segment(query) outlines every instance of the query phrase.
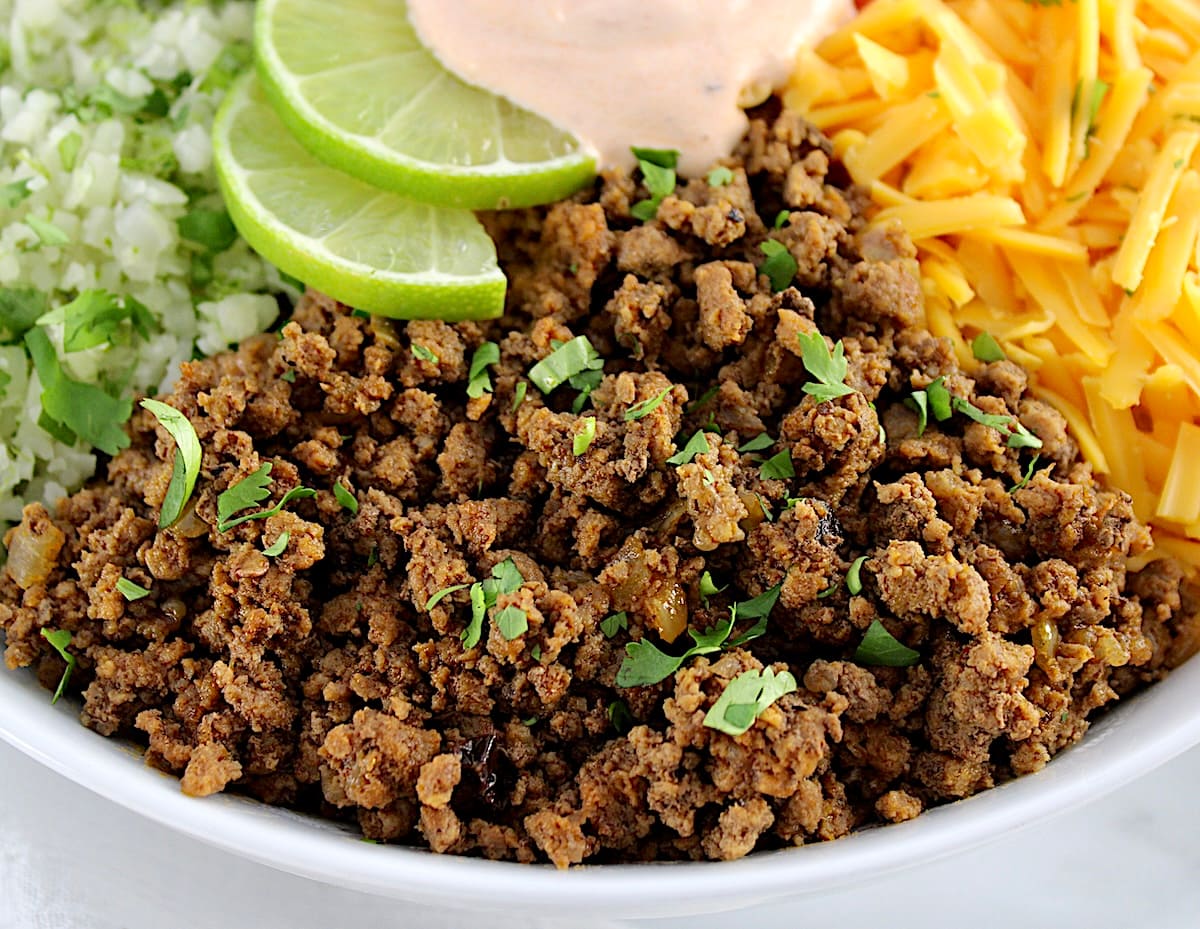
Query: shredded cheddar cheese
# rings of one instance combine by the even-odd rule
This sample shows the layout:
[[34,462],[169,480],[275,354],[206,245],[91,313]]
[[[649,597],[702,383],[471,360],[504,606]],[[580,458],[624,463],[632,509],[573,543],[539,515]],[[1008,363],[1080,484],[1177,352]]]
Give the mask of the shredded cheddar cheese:
[[830,134],[853,179],[871,190],[878,223],[901,222],[917,243],[930,330],[949,339],[963,364],[974,365],[969,342],[981,330],[995,335],[1011,358],[1032,369],[1035,393],[1061,411],[1092,468],[1132,495],[1137,515],[1152,524],[1159,553],[1172,554],[1200,569],[1200,6],[1193,0],[1080,0],[1049,6],[1022,0],[875,0],[850,24],[801,56],[784,100]]

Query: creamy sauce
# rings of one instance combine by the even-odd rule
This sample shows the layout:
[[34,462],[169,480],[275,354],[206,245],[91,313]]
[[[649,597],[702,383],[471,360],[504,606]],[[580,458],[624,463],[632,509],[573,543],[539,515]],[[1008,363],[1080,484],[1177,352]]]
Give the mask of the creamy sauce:
[[849,19],[855,9],[852,0],[500,0],[408,0],[409,16],[420,37],[444,65],[465,80],[503,96],[572,132],[594,151],[601,166],[632,165],[630,145],[679,149],[681,173],[699,175],[732,149],[748,125],[738,102],[758,102],[787,79],[797,49],[816,41]]

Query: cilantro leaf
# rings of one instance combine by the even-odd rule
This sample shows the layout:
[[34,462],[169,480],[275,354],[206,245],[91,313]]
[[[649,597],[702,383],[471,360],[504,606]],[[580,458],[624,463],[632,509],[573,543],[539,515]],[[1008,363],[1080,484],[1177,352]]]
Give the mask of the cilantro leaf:
[[717,587],[709,571],[705,570],[702,574],[699,581],[699,592],[701,597],[705,600],[725,590],[728,585],[724,587]]
[[769,617],[781,594],[782,584],[778,584],[750,600],[735,603],[731,610],[731,623],[743,618],[753,618],[759,620],[753,626],[731,639],[727,644],[728,648],[738,647],[762,636],[766,631]]
[[675,170],[679,155],[678,151],[633,147],[632,151],[638,162],[645,186],[651,195],[649,199],[640,201],[631,207],[631,215],[644,222],[654,218],[663,199],[673,193],[676,185],[676,175]]
[[151,591],[124,577],[120,577],[116,584],[116,588],[127,601],[135,601],[143,598],[149,595]]
[[619,735],[624,735],[632,728],[634,721],[632,715],[624,701],[616,700],[607,705],[607,715],[610,722]]
[[77,658],[67,650],[72,640],[72,634],[66,630],[49,630],[43,627],[40,631],[41,636],[54,648],[66,663],[66,667],[55,692],[52,698],[52,704],[56,704],[62,696],[77,665]]
[[25,333],[24,340],[42,385],[41,404],[45,416],[69,430],[76,436],[109,455],[114,455],[131,443],[122,427],[132,413],[132,400],[114,398],[97,386],[74,381],[62,371],[53,347],[44,331],[36,326]]
[[788,479],[795,476],[794,464],[789,449],[785,449],[763,463],[760,468],[760,475],[764,480],[779,479]]
[[709,388],[698,398],[687,405],[686,410],[689,413],[694,412],[704,406],[716,396],[720,389],[720,385],[714,385]]
[[761,671],[749,670],[741,673],[728,684],[714,705],[705,716],[703,725],[736,737],[749,730],[757,718],[778,699],[798,689],[797,681],[790,671],[783,671],[777,675],[771,667]]
[[848,372],[848,364],[844,358],[844,344],[839,339],[831,353],[822,335],[818,332],[807,334],[801,333],[798,337],[800,343],[803,363],[807,372],[816,379],[816,383],[810,382],[803,387],[804,392],[821,400],[829,400],[855,393],[854,389],[845,385],[844,381]]
[[944,384],[944,377],[940,376],[929,384],[925,391],[929,410],[937,421],[941,422],[950,419],[952,415],[951,396]]
[[1035,454],[1033,458],[1030,462],[1021,480],[1012,487],[1010,492],[1015,492],[1027,486],[1030,482],[1035,472],[1036,466],[1040,458],[1040,454]]
[[613,638],[619,631],[628,629],[628,617],[626,611],[623,611],[610,615],[600,622],[599,626],[602,633],[608,638]]
[[913,391],[911,398],[905,398],[904,405],[917,413],[918,419],[918,436],[922,436],[927,428],[929,408],[927,392],[923,390]]
[[706,180],[710,187],[719,187],[729,185],[733,180],[734,174],[727,166],[717,166],[710,170],[706,176]]
[[519,381],[514,390],[514,394],[511,409],[514,413],[518,409],[523,402],[527,392],[527,381]]
[[985,331],[978,334],[971,343],[973,355],[977,360],[988,363],[1006,360],[1006,356],[996,339],[989,333]]
[[526,612],[518,607],[510,605],[501,610],[495,617],[497,625],[502,635],[506,640],[510,641],[524,634],[528,629],[528,621]]
[[778,292],[784,290],[790,286],[798,270],[798,263],[784,244],[774,239],[769,239],[760,244],[760,249],[767,259],[759,266],[758,272],[768,277],[773,291]]
[[494,566],[491,572],[492,576],[496,581],[498,593],[510,594],[516,591],[524,584],[525,580],[511,557],[510,557]]
[[659,149],[633,146],[630,150],[639,162],[644,161],[658,167],[674,170],[677,166],[680,153],[676,150],[670,149]]
[[626,644],[626,656],[619,669],[616,678],[616,686],[623,688],[651,685],[660,682],[675,673],[685,660],[692,655],[691,650],[680,656],[672,656],[664,653],[648,640],[644,639]]
[[348,490],[340,481],[334,485],[333,491],[336,501],[353,515],[357,515],[359,511],[359,504],[355,495]]
[[430,349],[426,346],[415,343],[411,346],[412,355],[420,360],[435,364],[439,364],[439,357]]
[[569,379],[585,371],[592,370],[602,371],[604,362],[586,336],[578,336],[554,349],[552,353],[535,364],[528,374],[529,378],[544,394],[548,394]]
[[778,229],[782,229],[787,223],[791,214],[789,210],[783,209],[778,212],[773,222],[773,228]]
[[688,441],[682,450],[667,459],[667,463],[675,465],[683,465],[691,462],[697,455],[709,452],[710,448],[705,430],[701,429],[696,432]]
[[161,508],[159,523],[160,528],[167,528],[177,522],[193,492],[199,475],[202,461],[202,449],[194,428],[186,416],[168,405],[154,399],[145,399],[139,404],[153,414],[159,423],[176,442],[175,462],[169,487]]
[[874,620],[869,627],[853,658],[856,663],[868,665],[896,667],[906,667],[916,664],[920,659],[920,653],[906,647],[891,635],[879,620]]
[[0,288],[0,341],[7,343],[20,338],[37,323],[38,319],[48,311],[48,300],[44,293],[34,288]]
[[862,567],[868,557],[864,555],[857,558],[852,564],[846,576],[846,586],[850,594],[857,595],[862,591],[861,571]]
[[624,421],[629,422],[640,420],[646,416],[660,405],[668,394],[673,390],[673,384],[664,389],[654,397],[644,400],[629,407],[624,414]]
[[765,450],[773,446],[775,440],[767,433],[765,431],[737,448],[738,453],[747,453]]
[[190,211],[176,222],[181,238],[196,243],[213,255],[225,251],[237,241],[238,233],[227,211],[197,208]]
[[470,596],[472,611],[471,620],[461,636],[462,642],[465,648],[472,648],[478,644],[482,634],[483,621],[486,614],[487,607],[484,586],[480,583],[473,583],[470,588]]
[[453,593],[471,586],[469,583],[464,583],[446,587],[439,590],[429,597],[425,604],[424,609],[428,612],[443,599]]
[[25,178],[0,186],[0,207],[14,208],[33,194],[29,187],[31,178]]
[[37,319],[37,324],[43,326],[58,324],[64,325],[63,346],[67,353],[85,350],[112,340],[122,322],[130,320],[135,330],[146,339],[161,328],[145,306],[132,297],[119,298],[103,289],[83,290],[73,301],[45,313]]
[[500,359],[500,351],[497,342],[487,341],[474,350],[469,370],[467,393],[468,397],[473,399],[481,396],[485,392],[490,393],[493,389],[488,367],[498,363]]
[[250,520],[265,519],[278,514],[293,500],[314,497],[317,491],[301,486],[290,489],[275,506],[256,512],[235,516],[245,510],[264,501],[270,494],[267,488],[271,482],[270,474],[273,463],[267,462],[253,473],[221,493],[218,498],[218,531],[223,532]]
[[983,412],[968,401],[958,397],[952,397],[953,409],[962,413],[975,422],[995,429],[1007,437],[1007,446],[1011,448],[1042,448],[1043,442],[1011,415],[989,414]]
[[582,419],[582,430],[573,437],[573,452],[576,457],[583,455],[590,447],[596,435],[596,420],[594,416],[589,416]]
[[276,557],[283,553],[287,546],[290,540],[290,531],[283,531],[275,542],[263,550],[263,554],[269,557]]

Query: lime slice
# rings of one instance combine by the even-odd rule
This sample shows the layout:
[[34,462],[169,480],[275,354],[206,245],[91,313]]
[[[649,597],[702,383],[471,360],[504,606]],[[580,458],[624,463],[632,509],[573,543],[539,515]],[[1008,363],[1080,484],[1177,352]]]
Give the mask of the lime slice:
[[471,212],[411,201],[363,183],[320,162],[288,134],[251,73],[237,81],[215,119],[213,137],[216,171],[233,222],[251,246],[280,269],[346,304],[372,313],[399,318],[482,319],[501,315],[506,283],[497,263],[494,243]]
[[291,132],[322,161],[380,187],[441,205],[478,209],[530,206],[564,198],[588,182],[595,174],[595,162],[576,139],[534,114],[484,90],[466,84],[442,66],[420,42],[408,19],[404,0],[259,0],[255,26],[255,48],[264,89]]

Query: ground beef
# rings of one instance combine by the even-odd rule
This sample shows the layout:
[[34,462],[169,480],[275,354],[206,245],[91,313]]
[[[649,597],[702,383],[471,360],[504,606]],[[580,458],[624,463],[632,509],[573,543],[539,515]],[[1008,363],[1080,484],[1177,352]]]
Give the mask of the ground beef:
[[[82,721],[98,732],[142,741],[149,764],[179,774],[189,795],[228,789],[356,824],[369,839],[426,845],[436,851],[557,864],[655,859],[731,859],[759,849],[830,840],[868,823],[895,822],[1036,768],[1083,735],[1098,710],[1184,661],[1197,647],[1197,588],[1172,561],[1148,560],[1149,539],[1124,494],[1096,483],[1059,413],[1028,395],[1026,373],[1008,361],[962,367],[951,345],[926,330],[913,248],[900,229],[867,227],[862,192],[847,186],[826,138],[789,115],[755,119],[723,186],[690,179],[643,224],[629,210],[648,195],[635,175],[611,173],[563,204],[486,216],[511,284],[503,320],[458,323],[373,320],[310,291],[281,329],[207,361],[188,362],[167,402],[190,417],[205,451],[194,500],[175,526],[157,526],[174,465],[174,444],[146,411],[130,421],[131,447],[52,515],[34,504],[7,539],[11,554],[0,584],[0,618],[9,666],[33,666],[43,684],[56,687],[65,665],[42,631],[69,631]],[[670,654],[730,617],[732,604],[778,592],[760,636],[739,618],[731,645],[691,659],[656,684],[617,686],[627,644],[642,641]],[[736,737],[705,725],[706,715],[732,680],[768,668],[797,682]],[[983,413],[1017,418],[1042,439],[1041,458],[963,414],[923,423],[911,395],[937,380]],[[300,486],[316,490],[269,517],[218,531],[219,495],[266,463],[272,465],[266,508]],[[527,378],[532,365],[581,335],[603,356],[603,371],[545,394]],[[846,360],[845,392],[813,390],[800,342],[816,332]],[[876,622],[920,657],[908,667],[873,666],[855,651]],[[769,238],[796,264],[793,285],[777,293],[760,267]],[[466,391],[472,356],[487,341],[500,347],[487,390]],[[120,594],[122,577],[151,591],[139,600]]]

